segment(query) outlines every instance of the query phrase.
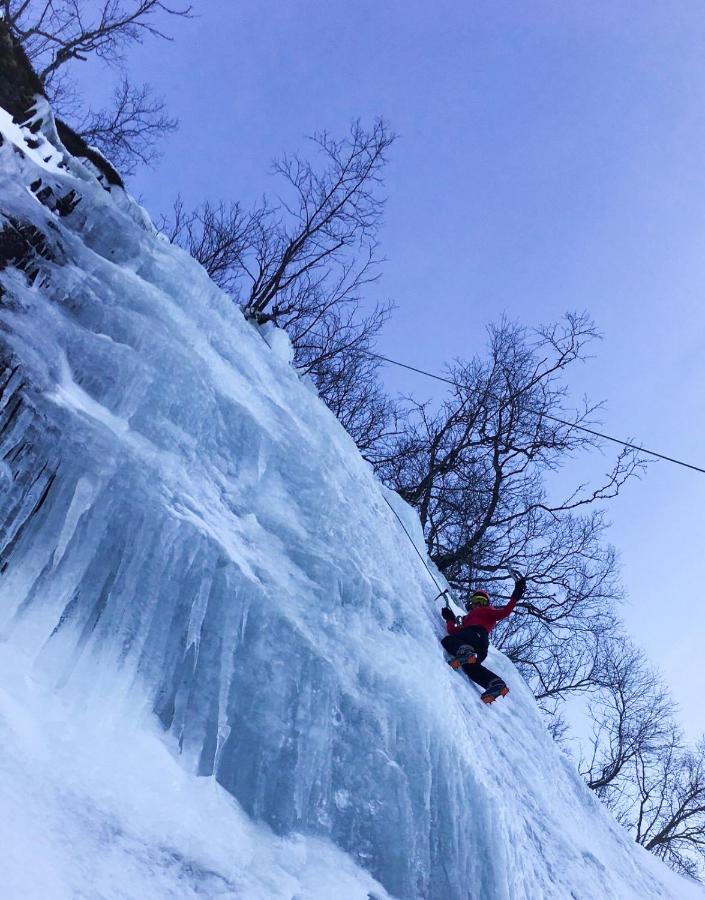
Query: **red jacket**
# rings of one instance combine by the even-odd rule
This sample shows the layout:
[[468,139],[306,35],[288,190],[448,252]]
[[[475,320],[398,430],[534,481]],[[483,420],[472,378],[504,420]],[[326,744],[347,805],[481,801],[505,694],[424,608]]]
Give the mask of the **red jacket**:
[[508,603],[503,607],[481,606],[477,606],[463,617],[460,626],[453,620],[446,620],[448,634],[453,634],[462,629],[471,626],[479,626],[485,628],[488,633],[493,629],[498,622],[509,616],[514,609],[520,597],[513,595]]

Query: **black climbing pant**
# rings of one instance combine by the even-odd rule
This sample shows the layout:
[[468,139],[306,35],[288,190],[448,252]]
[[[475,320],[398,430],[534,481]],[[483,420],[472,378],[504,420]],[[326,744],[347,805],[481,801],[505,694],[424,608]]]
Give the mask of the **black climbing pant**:
[[487,656],[489,644],[489,636],[487,630],[479,626],[469,626],[445,637],[441,641],[444,648],[448,653],[454,656],[462,645],[470,645],[476,651],[478,662],[471,665],[465,664],[462,668],[471,680],[486,690],[493,680],[498,679],[497,675],[481,664]]

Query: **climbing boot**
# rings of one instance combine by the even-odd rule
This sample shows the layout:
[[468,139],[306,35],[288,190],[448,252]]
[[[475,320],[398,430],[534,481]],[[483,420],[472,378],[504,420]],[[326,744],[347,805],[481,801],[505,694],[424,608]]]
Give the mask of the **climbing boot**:
[[492,681],[480,698],[484,704],[491,704],[500,696],[504,697],[509,693],[509,689],[501,679],[497,678]]
[[477,653],[473,647],[469,645],[461,645],[458,650],[455,656],[449,661],[449,665],[455,670],[459,669],[464,665],[472,665],[478,662]]

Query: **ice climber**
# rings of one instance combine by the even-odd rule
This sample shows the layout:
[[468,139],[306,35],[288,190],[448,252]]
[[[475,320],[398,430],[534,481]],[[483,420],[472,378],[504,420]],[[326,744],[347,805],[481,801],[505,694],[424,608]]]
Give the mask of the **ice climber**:
[[509,691],[504,681],[494,673],[481,664],[487,656],[489,644],[489,634],[498,622],[509,616],[524,593],[526,586],[526,578],[514,572],[515,586],[509,602],[503,607],[491,607],[488,593],[483,590],[475,590],[466,603],[467,614],[458,622],[449,606],[442,607],[441,613],[446,622],[448,634],[441,642],[444,648],[451,656],[450,665],[456,669],[461,667],[472,681],[484,688],[480,699],[485,703],[491,703],[500,696],[505,696]]

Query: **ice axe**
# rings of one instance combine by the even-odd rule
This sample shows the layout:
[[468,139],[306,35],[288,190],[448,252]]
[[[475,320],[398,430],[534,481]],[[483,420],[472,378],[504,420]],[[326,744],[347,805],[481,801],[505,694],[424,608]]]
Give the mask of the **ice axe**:
[[448,600],[448,596],[450,592],[448,589],[441,591],[434,599],[434,603],[438,599],[442,597],[444,599],[444,603],[447,608],[451,608]]

